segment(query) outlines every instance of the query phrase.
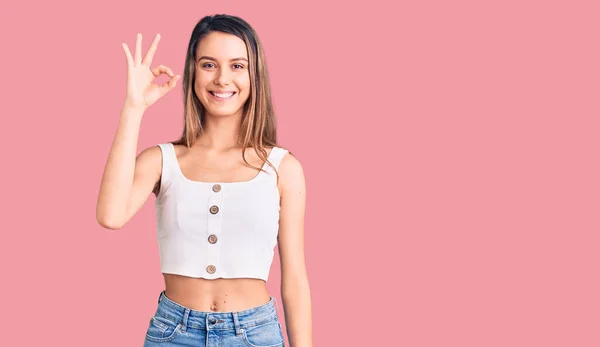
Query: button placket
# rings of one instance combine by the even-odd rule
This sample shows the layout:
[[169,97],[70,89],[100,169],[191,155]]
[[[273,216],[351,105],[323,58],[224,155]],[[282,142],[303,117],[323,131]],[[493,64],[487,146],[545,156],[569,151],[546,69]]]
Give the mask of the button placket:
[[218,239],[221,231],[222,221],[223,191],[222,185],[218,184],[214,184],[210,186],[208,205],[208,209],[209,209],[206,241],[209,245],[207,251],[207,262],[204,266],[207,273],[212,275],[218,272],[218,258],[219,254]]

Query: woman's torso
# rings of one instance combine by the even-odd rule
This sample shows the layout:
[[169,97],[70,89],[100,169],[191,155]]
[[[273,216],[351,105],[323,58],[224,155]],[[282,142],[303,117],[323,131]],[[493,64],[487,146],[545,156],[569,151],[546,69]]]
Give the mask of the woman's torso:
[[244,278],[222,279],[211,279],[195,278],[171,274],[163,274],[165,282],[165,295],[170,299],[182,305],[195,310],[210,312],[222,312],[239,311],[251,308],[267,303],[270,298],[265,282],[259,279]]
[[[267,303],[270,298],[265,281],[257,278],[226,278],[208,279],[191,277],[167,273],[163,273],[165,284],[165,295],[170,299],[186,307],[197,310],[211,312],[224,312],[244,310]],[[216,181],[227,182],[239,182],[250,181],[260,173],[255,169],[246,166],[241,155],[241,149],[222,154],[216,154],[197,146],[192,149],[192,156],[184,145],[176,145],[175,150],[177,157],[177,163],[182,174],[188,179],[193,181],[208,182]],[[252,148],[246,151],[246,160],[255,167],[261,167],[263,163]],[[267,156],[272,149],[266,148]]]

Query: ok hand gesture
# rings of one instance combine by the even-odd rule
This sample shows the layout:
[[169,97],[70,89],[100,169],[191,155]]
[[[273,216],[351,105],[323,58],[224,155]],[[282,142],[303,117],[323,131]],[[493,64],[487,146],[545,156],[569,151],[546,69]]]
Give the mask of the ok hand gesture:
[[[150,67],[161,36],[157,34],[148,51],[142,61],[142,54],[141,50],[142,44],[142,35],[138,32],[136,41],[135,54],[133,57],[126,43],[121,43],[126,55],[128,68],[127,73],[127,81],[125,105],[127,107],[147,109],[159,99],[176,86],[176,82],[180,79],[180,75],[175,75],[170,68],[160,65],[151,70]],[[161,74],[165,74],[171,77],[170,80],[159,86],[152,83],[155,78],[160,76]]]

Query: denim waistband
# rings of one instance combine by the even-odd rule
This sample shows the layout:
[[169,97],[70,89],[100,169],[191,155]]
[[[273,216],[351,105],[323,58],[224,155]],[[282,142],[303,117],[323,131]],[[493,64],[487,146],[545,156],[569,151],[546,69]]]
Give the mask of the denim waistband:
[[158,306],[155,314],[182,326],[182,332],[188,328],[192,328],[206,330],[235,330],[236,335],[240,333],[245,329],[267,323],[278,318],[276,307],[276,299],[271,295],[269,302],[259,306],[241,311],[223,312],[208,312],[195,310],[184,306],[168,298],[164,290],[160,292],[158,300]]

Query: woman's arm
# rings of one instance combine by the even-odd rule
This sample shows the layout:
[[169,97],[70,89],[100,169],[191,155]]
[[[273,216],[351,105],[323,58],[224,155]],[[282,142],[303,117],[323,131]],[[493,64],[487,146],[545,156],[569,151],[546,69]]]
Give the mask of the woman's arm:
[[297,159],[290,154],[286,154],[279,165],[281,201],[278,244],[281,264],[281,292],[284,309],[287,332],[291,347],[312,347],[312,314],[310,290],[305,262],[304,245],[304,222],[306,198],[305,180],[302,166]]
[[[106,228],[113,229],[118,229],[128,222],[142,206],[149,196],[160,177],[162,165],[160,148],[153,146],[144,150],[136,157],[139,132],[144,112],[159,99],[175,87],[180,76],[173,73],[170,68],[160,65],[153,69],[150,68],[161,36],[157,34],[146,55],[142,57],[142,34],[138,33],[133,57],[127,45],[123,41],[122,45],[127,61],[127,74],[126,97],[116,133],[112,143],[99,188],[96,210],[96,218],[99,224]],[[159,86],[152,83],[154,79],[163,74],[169,75],[171,79]]]
[[131,108],[123,107],[117,131],[111,147],[102,178],[98,195],[96,211],[96,217],[99,224],[108,229],[119,229],[129,221],[142,206],[152,192],[153,188],[160,177],[162,165],[160,148],[153,146],[144,150],[136,157],[136,153],[140,127],[144,110]]

